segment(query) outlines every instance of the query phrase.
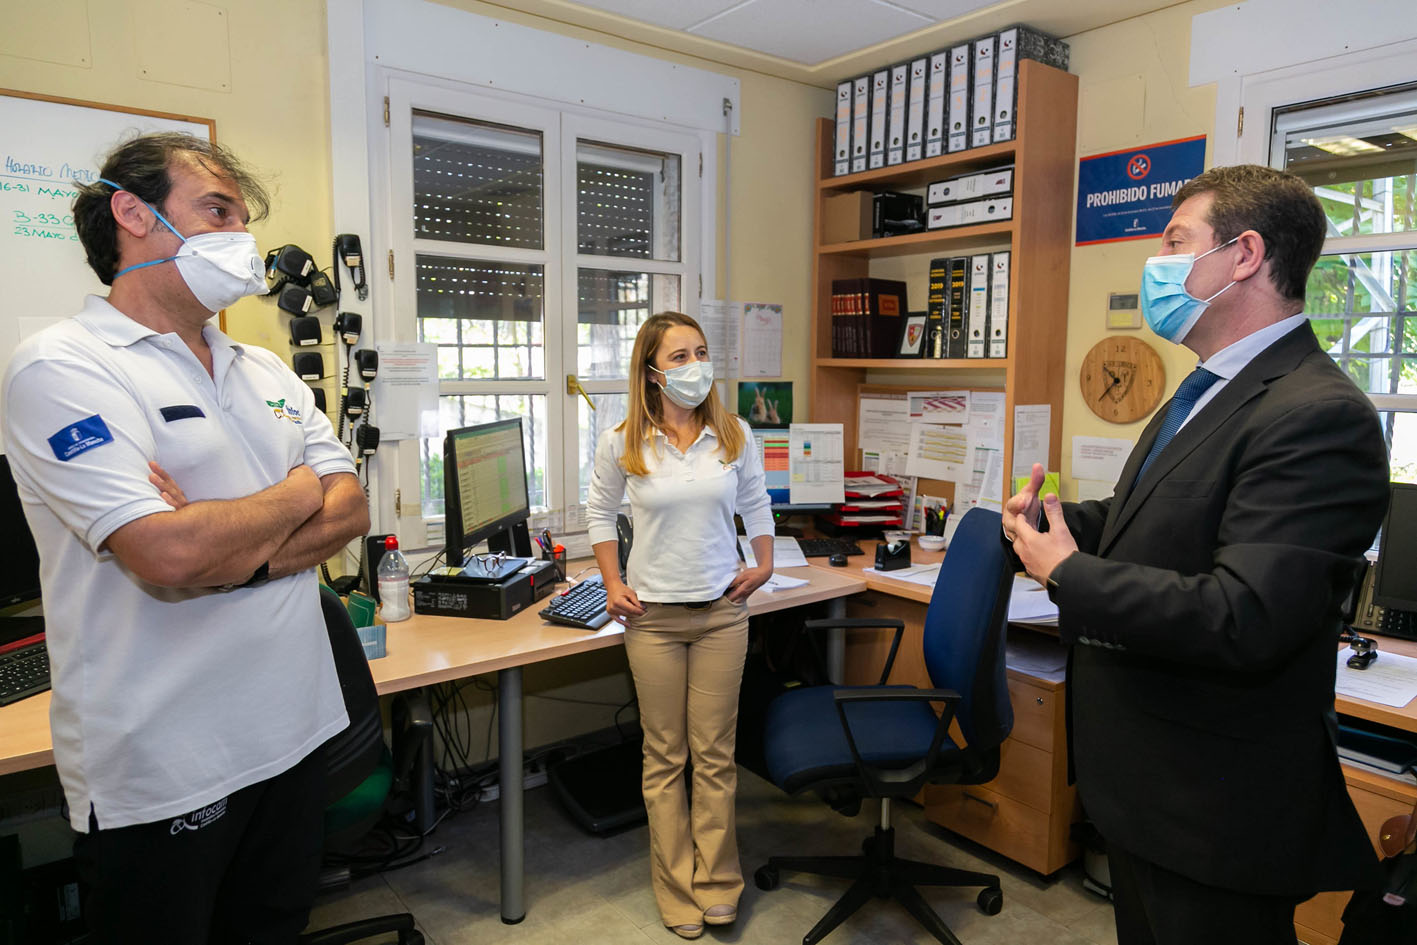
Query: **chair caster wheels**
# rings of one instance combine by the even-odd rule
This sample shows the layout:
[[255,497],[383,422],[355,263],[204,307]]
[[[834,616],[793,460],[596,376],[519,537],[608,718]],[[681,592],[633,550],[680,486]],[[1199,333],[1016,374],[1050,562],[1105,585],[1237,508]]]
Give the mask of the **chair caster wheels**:
[[780,883],[780,875],[777,869],[769,865],[764,865],[756,870],[754,874],[754,881],[758,889],[765,891],[770,891],[778,887]]
[[982,890],[977,897],[977,905],[984,914],[991,916],[997,915],[1001,912],[1003,904],[1003,896],[1000,887],[989,887]]

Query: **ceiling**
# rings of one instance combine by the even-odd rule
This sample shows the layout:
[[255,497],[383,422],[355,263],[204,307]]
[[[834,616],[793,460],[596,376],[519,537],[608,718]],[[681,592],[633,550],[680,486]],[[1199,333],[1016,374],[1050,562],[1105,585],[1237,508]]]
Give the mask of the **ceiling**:
[[907,58],[1020,21],[1057,36],[1067,36],[1174,5],[1183,0],[492,0],[498,5],[598,31],[665,49],[823,87],[884,62]]

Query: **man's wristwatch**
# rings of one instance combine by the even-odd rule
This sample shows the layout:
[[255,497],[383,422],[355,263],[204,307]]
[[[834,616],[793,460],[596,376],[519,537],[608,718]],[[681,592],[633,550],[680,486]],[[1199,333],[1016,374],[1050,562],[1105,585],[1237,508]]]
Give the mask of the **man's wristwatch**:
[[255,571],[249,579],[242,583],[238,584],[234,583],[221,586],[221,590],[226,591],[230,591],[236,589],[258,586],[267,582],[269,578],[270,562],[268,561],[261,564]]

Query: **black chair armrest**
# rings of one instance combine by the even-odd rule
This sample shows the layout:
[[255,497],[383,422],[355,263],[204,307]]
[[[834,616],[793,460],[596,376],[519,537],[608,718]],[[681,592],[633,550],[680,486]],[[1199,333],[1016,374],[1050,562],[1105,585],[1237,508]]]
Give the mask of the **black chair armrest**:
[[[838,689],[833,692],[834,701],[854,764],[873,796],[908,796],[917,792],[937,765],[940,750],[955,714],[955,708],[963,699],[954,689]],[[944,702],[945,707],[939,718],[926,757],[903,769],[884,769],[866,763],[858,750],[846,713],[846,704],[870,702]]]
[[885,686],[903,637],[904,621],[897,619],[875,618],[824,618],[805,621],[803,627],[808,630],[845,629],[893,629],[895,632],[885,665],[878,684]]
[[410,914],[404,913],[354,921],[331,928],[302,935],[299,940],[300,945],[351,945],[377,935],[384,936],[390,933],[397,933],[399,945],[423,945],[424,936],[415,929],[414,917]]

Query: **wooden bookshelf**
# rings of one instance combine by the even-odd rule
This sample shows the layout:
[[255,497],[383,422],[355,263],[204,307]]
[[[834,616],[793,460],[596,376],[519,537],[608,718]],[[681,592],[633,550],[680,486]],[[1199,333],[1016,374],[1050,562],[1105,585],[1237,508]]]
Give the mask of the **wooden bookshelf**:
[[[902,375],[902,389],[921,389],[920,375],[930,375],[932,385],[942,389],[991,388],[1005,393],[1004,475],[1012,468],[1013,413],[1015,405],[1051,404],[1048,468],[1060,469],[1062,416],[1069,279],[1078,77],[1028,59],[1019,63],[1018,135],[1013,141],[840,177],[833,177],[834,124],[829,118],[819,121],[811,328],[810,415],[813,422],[842,422],[849,468],[859,467],[856,397],[861,384],[891,385],[891,374]],[[1006,249],[1012,252],[1007,357],[999,359],[891,359],[833,358],[831,351],[831,288],[833,280],[876,275],[884,260],[924,259]],[[1013,220],[885,238],[826,244],[821,239],[822,200],[846,192],[918,189],[937,180],[1012,163],[1015,167]],[[910,279],[908,287],[912,310],[924,310],[927,285],[923,279]],[[929,493],[953,495],[952,486],[939,485]]]

